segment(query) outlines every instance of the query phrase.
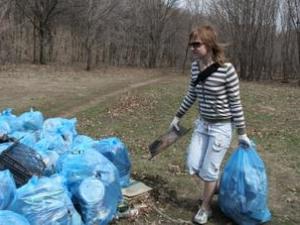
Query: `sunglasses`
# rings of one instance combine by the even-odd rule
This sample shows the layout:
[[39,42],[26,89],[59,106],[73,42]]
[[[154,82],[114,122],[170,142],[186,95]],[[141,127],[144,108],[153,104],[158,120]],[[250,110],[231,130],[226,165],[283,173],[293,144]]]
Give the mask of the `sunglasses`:
[[189,46],[194,48],[198,48],[202,46],[204,43],[198,42],[193,42],[189,43]]

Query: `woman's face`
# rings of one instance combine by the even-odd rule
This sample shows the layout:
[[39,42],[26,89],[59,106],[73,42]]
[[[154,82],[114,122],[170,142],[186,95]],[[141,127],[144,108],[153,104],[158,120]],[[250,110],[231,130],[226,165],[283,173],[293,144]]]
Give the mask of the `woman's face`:
[[193,56],[193,58],[197,59],[201,59],[199,60],[206,58],[208,54],[208,49],[204,43],[202,42],[200,38],[193,40],[190,41],[189,45],[191,49]]

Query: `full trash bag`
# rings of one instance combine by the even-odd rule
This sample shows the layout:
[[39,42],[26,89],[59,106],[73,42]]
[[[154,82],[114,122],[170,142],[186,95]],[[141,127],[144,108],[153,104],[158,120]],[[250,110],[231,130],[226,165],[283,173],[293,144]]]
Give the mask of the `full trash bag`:
[[116,205],[112,204],[111,203],[112,196],[109,196],[107,188],[104,184],[99,178],[95,177],[88,177],[83,180],[79,186],[76,194],[76,198],[79,203],[83,221],[84,221],[86,225],[95,225],[93,224],[101,225],[105,225],[109,223],[112,219],[114,215]]
[[34,149],[54,151],[59,155],[62,155],[70,150],[69,145],[68,143],[64,141],[63,137],[60,135],[52,135],[54,136],[49,136],[45,138],[40,139],[39,141],[35,143]]
[[271,219],[271,215],[267,205],[268,193],[268,189],[267,178],[263,161],[261,159],[256,151],[254,143],[249,148],[241,145],[236,149],[227,162],[224,169],[224,172],[221,178],[219,196],[219,205],[224,214],[234,220],[238,225],[255,225],[265,223]]
[[[119,180],[119,175],[116,167],[105,157],[100,153],[93,149],[88,149],[78,154],[68,154],[61,156],[57,163],[56,168],[57,172],[65,177],[67,186],[72,195],[76,198],[80,205],[84,222],[89,225],[94,224],[101,225],[106,224],[111,221],[116,213],[118,204],[122,199],[121,187]],[[103,183],[105,189],[103,189],[101,184],[95,180],[87,179],[90,177],[94,177]],[[92,215],[94,215],[94,219],[100,223],[92,223]],[[96,202],[89,202],[93,197],[93,194]],[[104,193],[104,199],[102,203],[102,197],[101,197]],[[99,214],[94,212],[99,209]]]
[[95,142],[92,138],[84,135],[79,135],[75,136],[74,140],[73,140],[71,152],[74,153],[78,153],[83,152],[87,149],[91,149],[93,146]]
[[[0,210],[7,209],[11,202],[14,200],[16,192],[16,186],[12,176],[9,170],[2,170],[4,171],[0,171]],[[0,223],[1,225],[1,221]]]
[[23,216],[14,212],[6,210],[1,210],[0,213],[0,225],[30,225],[27,219]]
[[131,162],[129,158],[128,149],[120,139],[116,137],[108,137],[110,138],[105,138],[98,141],[94,146],[94,148],[102,154],[114,164],[118,170],[120,178],[120,183],[121,187],[126,187],[128,186],[130,182],[130,178]]
[[36,151],[40,154],[45,165],[45,170],[43,171],[43,175],[46,176],[50,176],[56,173],[56,162],[58,161],[59,157],[58,153],[55,151],[44,150],[40,149],[36,149]]
[[20,115],[18,119],[19,119],[20,123],[22,124],[22,128],[25,130],[37,130],[42,129],[43,124],[44,120],[43,114],[42,113],[38,111],[34,111],[32,108],[29,112],[26,112]]
[[67,147],[71,147],[73,140],[73,138],[77,135],[76,126],[77,122],[76,118],[71,119],[57,118],[50,118],[45,120],[42,129],[42,138],[46,138],[47,139],[59,136],[60,137],[62,138],[64,143]]
[[14,139],[19,140],[19,142],[29,147],[34,148],[35,144],[39,141],[40,135],[40,133],[36,131],[35,132],[29,131],[31,132],[21,131],[15,131],[9,136],[12,138],[16,138]]
[[4,119],[0,117],[0,136],[9,134],[11,131],[11,129],[9,123]]
[[83,225],[80,217],[73,205],[66,189],[64,185],[64,181],[63,177],[56,175],[49,178],[47,177],[40,178],[34,177],[30,179],[28,183],[17,190],[16,199],[10,208],[13,211],[21,214],[25,216],[31,225]]
[[9,127],[9,132],[17,131],[22,130],[22,125],[20,121],[17,116],[12,113],[13,110],[11,108],[7,108],[2,111],[0,116],[0,120],[4,120],[8,123]]
[[111,191],[116,199],[121,200],[121,189],[119,180],[119,176],[118,172],[116,168],[110,161],[97,151],[93,149],[88,149],[78,154],[66,154],[60,157],[56,165],[56,171],[60,174],[66,178],[67,187],[73,195],[75,190],[78,187],[82,180],[88,177],[93,176],[98,177],[105,185],[109,186],[109,191]]
[[[94,150],[89,150],[78,153],[67,153],[61,156],[58,160],[56,164],[56,172],[60,174],[65,177],[68,190],[72,193],[73,195],[83,179],[92,176],[96,176],[99,172],[99,167],[106,167],[108,166],[102,163],[102,158],[106,158],[104,156]],[[115,172],[112,169],[111,173]]]

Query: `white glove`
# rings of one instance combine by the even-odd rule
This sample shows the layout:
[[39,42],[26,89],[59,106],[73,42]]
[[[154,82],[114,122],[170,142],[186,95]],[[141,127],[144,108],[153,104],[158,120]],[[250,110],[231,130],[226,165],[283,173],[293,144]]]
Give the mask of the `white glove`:
[[251,145],[251,141],[246,134],[242,134],[244,135],[238,135],[239,144],[243,144],[247,146],[248,147],[252,146]]
[[180,118],[176,116],[175,116],[170,124],[169,128],[172,129],[174,127],[178,132],[180,130],[179,125]]

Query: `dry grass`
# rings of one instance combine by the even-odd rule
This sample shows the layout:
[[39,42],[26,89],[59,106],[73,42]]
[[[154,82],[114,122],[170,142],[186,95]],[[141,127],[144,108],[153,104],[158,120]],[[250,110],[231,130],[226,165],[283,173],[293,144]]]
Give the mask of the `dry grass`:
[[48,116],[52,116],[62,114],[71,107],[79,105],[89,100],[93,96],[101,96],[113,91],[125,88],[131,84],[148,80],[150,78],[157,77],[161,72],[149,70],[147,74],[140,70],[136,70],[128,68],[121,69],[111,68],[101,69],[88,72],[68,67],[42,66],[32,65],[22,65],[17,67],[13,66],[0,70],[0,81],[1,85],[0,94],[1,98],[0,103],[1,108],[7,107],[14,108],[16,112],[21,112],[33,106],[42,110]]

